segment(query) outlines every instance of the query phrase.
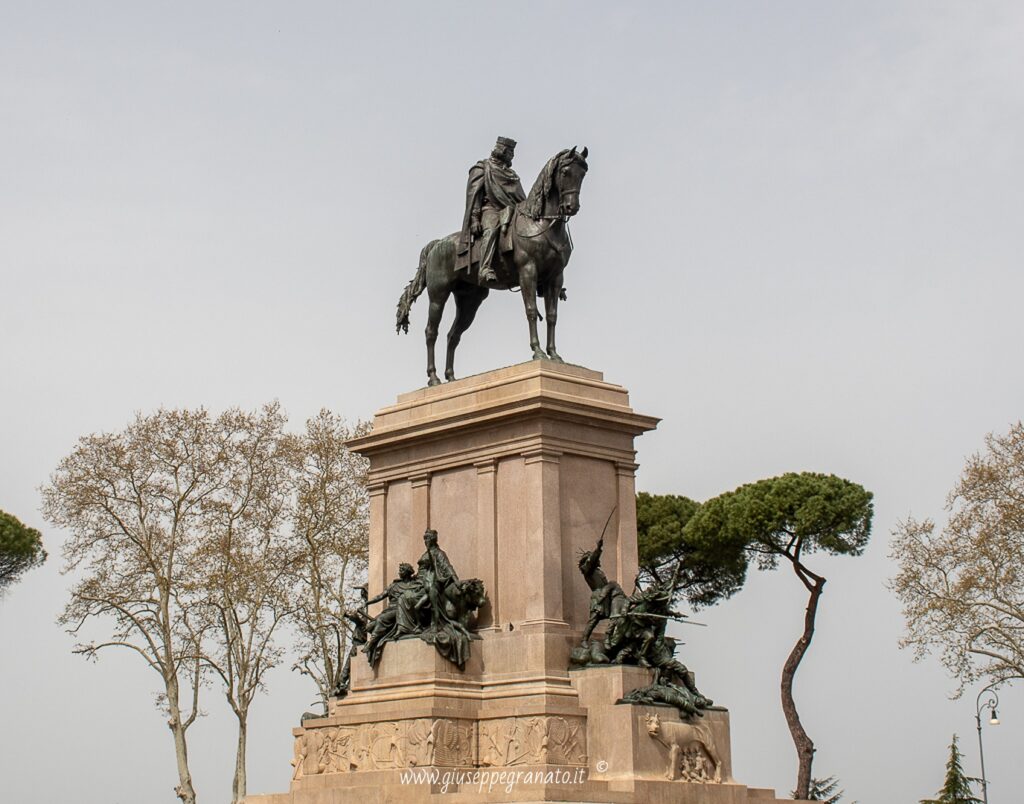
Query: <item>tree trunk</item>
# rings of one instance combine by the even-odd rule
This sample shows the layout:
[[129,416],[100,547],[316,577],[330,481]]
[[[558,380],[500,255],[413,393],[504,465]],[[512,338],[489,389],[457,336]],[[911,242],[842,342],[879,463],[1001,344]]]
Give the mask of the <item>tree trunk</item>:
[[803,727],[793,697],[793,684],[796,671],[806,652],[813,637],[817,607],[826,580],[815,575],[805,614],[803,633],[789,655],[784,665],[781,682],[782,707],[796,748],[799,763],[797,784],[793,794],[795,799],[807,799],[811,781],[811,770],[814,752],[814,744]]
[[232,804],[238,804],[246,795],[246,758],[247,736],[247,723],[244,715],[238,717],[238,732],[235,769],[232,787]]
[[166,681],[166,690],[170,717],[168,722],[168,726],[172,732],[174,738],[176,758],[179,777],[179,784],[175,789],[176,796],[185,804],[195,804],[196,798],[188,765],[186,730],[182,723],[177,679],[173,678]]

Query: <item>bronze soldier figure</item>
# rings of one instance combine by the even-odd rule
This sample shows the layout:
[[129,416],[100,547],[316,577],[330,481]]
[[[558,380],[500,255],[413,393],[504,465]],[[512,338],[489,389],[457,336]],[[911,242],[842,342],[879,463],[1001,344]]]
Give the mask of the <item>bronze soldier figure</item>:
[[[516,141],[499,136],[489,158],[478,162],[470,168],[467,189],[466,207],[462,230],[462,249],[469,249],[473,239],[482,237],[479,276],[481,283],[495,283],[498,279],[492,265],[498,244],[498,237],[503,224],[508,222],[506,211],[527,198],[519,177],[511,167]],[[473,261],[470,253],[470,266]]]
[[582,646],[587,647],[593,631],[602,620],[613,618],[613,628],[618,627],[618,619],[626,608],[628,601],[627,597],[619,584],[608,579],[601,566],[601,558],[603,550],[603,534],[593,551],[585,551],[580,558],[578,566],[592,592],[590,604],[590,616],[582,638]]
[[447,555],[438,545],[438,531],[428,528],[424,533],[423,539],[426,549],[419,562],[419,575],[425,586],[431,605],[432,626],[436,628],[440,625],[439,620],[445,617],[445,606],[443,598],[450,584],[458,584],[459,578]]
[[399,565],[399,576],[380,594],[368,600],[369,605],[388,599],[388,605],[374,622],[372,630],[362,650],[366,654],[371,665],[376,665],[380,657],[383,642],[395,640],[404,635],[415,633],[420,629],[416,619],[416,608],[423,595],[422,583],[414,574],[414,568],[406,562]]
[[373,628],[374,620],[368,613],[368,593],[366,584],[362,584],[356,587],[360,592],[361,599],[359,608],[354,610],[346,608],[343,613],[343,617],[351,622],[350,646],[339,678],[332,692],[335,697],[343,697],[347,695],[350,687],[352,657],[360,647],[366,644],[368,637],[368,632]]

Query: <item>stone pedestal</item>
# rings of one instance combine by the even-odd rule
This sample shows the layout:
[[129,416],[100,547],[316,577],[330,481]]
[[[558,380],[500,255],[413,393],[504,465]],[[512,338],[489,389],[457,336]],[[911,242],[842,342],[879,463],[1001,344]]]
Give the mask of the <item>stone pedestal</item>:
[[588,618],[589,591],[576,566],[579,550],[590,549],[611,513],[606,538],[604,569],[631,586],[637,569],[634,478],[635,464],[634,437],[655,427],[658,420],[632,411],[625,389],[605,382],[599,372],[545,361],[536,361],[401,395],[397,403],[376,413],[371,434],[352,442],[351,447],[370,459],[371,528],[369,590],[373,596],[395,577],[399,561],[415,561],[423,551],[422,530],[432,526],[463,577],[480,577],[488,590],[490,605],[481,612],[480,626],[500,630],[581,630]]
[[[670,750],[683,757],[694,745],[673,707],[616,705],[622,695],[651,681],[649,670],[615,665],[569,672],[568,659],[587,622],[590,592],[577,567],[579,553],[591,548],[607,523],[603,567],[629,591],[637,571],[634,438],[656,426],[658,420],[632,411],[626,391],[586,368],[536,361],[401,395],[396,404],[378,411],[370,435],[352,441],[351,448],[369,457],[371,503],[369,593],[375,596],[396,576],[399,562],[415,563],[424,550],[422,532],[431,526],[462,579],[480,577],[488,592],[466,667],[462,672],[417,637],[387,644],[375,671],[361,654],[353,658],[350,695],[330,702],[328,717],[307,721],[295,731],[294,773],[290,793],[247,797],[249,804],[327,804],[411,801],[488,801],[699,802],[722,804],[775,801],[774,792],[750,789],[733,782],[726,710],[708,711],[700,734],[720,759],[720,782],[669,781]],[[654,713],[660,722],[659,741],[649,733]],[[672,739],[686,743],[672,750]]]

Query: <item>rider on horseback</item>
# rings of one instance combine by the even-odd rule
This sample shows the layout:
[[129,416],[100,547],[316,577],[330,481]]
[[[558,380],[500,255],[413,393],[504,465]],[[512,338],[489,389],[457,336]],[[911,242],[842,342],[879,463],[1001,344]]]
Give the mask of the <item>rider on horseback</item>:
[[[479,276],[482,283],[498,281],[492,265],[495,254],[504,210],[526,199],[519,177],[511,167],[516,141],[499,136],[489,158],[478,162],[470,168],[467,189],[466,209],[462,228],[460,253],[471,246],[472,238],[482,238]],[[472,252],[468,260],[472,263]]]
[[[396,309],[396,330],[407,333],[411,306],[425,290],[431,302],[425,330],[428,385],[440,384],[435,365],[435,345],[446,302],[453,297],[458,311],[448,334],[444,378],[455,380],[454,356],[461,337],[472,322],[480,305],[492,289],[520,289],[525,309],[533,358],[561,361],[554,340],[559,301],[564,299],[563,273],[573,250],[567,220],[578,213],[580,188],[588,169],[587,149],[563,149],[546,162],[525,201],[518,177],[511,168],[512,142],[500,137],[490,159],[479,162],[471,168],[463,230],[429,242],[421,251],[416,274],[403,291]],[[478,272],[465,271],[472,263],[470,243],[475,231],[484,234],[487,229]],[[538,295],[543,297],[547,334],[546,347],[542,349],[537,324],[542,319],[538,306]],[[499,245],[500,235],[507,223],[508,243]]]

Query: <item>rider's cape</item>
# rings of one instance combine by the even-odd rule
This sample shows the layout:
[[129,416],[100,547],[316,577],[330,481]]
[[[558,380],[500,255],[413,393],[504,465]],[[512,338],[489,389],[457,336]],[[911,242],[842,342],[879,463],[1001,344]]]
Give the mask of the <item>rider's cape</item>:
[[461,241],[463,249],[469,240],[470,221],[474,207],[483,201],[480,195],[484,195],[501,208],[512,207],[526,198],[519,177],[511,167],[507,167],[491,159],[486,159],[478,162],[470,168],[467,186],[467,194]]

